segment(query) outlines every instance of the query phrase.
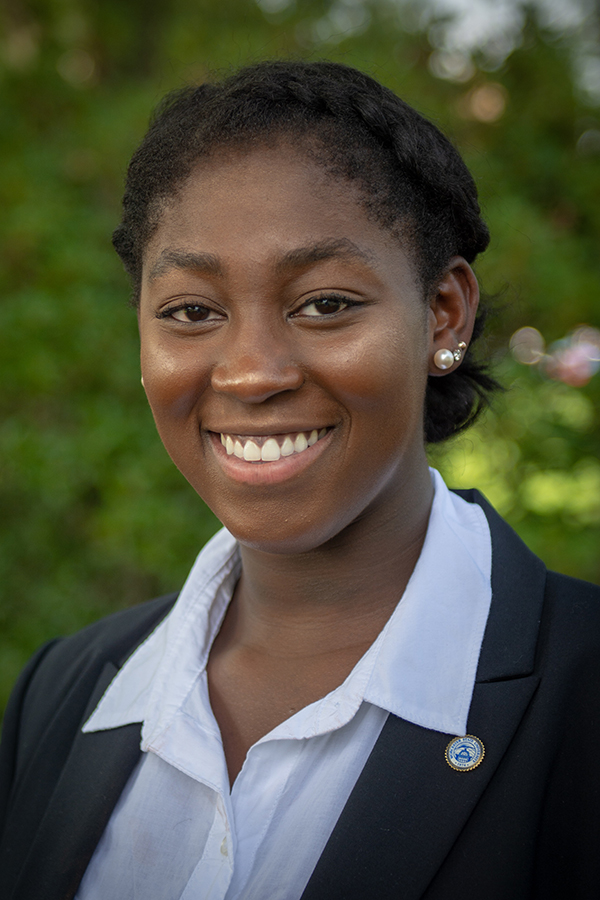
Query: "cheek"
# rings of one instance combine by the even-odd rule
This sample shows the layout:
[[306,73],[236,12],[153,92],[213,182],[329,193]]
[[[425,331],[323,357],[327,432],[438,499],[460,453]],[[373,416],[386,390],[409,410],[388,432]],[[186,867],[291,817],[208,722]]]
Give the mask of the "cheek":
[[164,345],[157,346],[142,337],[141,350],[141,367],[146,394],[157,423],[170,419],[181,420],[187,419],[193,411],[199,394],[208,382],[208,373],[203,370],[202,361],[196,352],[181,353],[179,347],[177,352]]
[[353,343],[350,349],[333,353],[328,360],[328,370],[337,381],[337,393],[345,402],[349,408],[366,413],[392,414],[395,410],[419,412],[423,408],[428,367],[427,341],[425,328],[417,330],[404,322],[395,322],[388,328],[382,328]]

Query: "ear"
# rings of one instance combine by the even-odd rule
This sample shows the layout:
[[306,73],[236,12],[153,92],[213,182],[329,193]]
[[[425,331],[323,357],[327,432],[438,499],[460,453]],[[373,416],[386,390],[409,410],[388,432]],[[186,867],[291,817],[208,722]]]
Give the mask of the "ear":
[[[435,376],[445,375],[456,369],[460,364],[460,358],[466,351],[472,335],[479,299],[479,289],[476,277],[467,261],[461,257],[453,257],[430,302],[429,315],[429,374]],[[446,354],[448,366],[441,369],[433,360],[439,350],[447,350],[452,354],[458,350],[458,358],[453,360]],[[465,349],[461,348],[461,343],[465,345]]]

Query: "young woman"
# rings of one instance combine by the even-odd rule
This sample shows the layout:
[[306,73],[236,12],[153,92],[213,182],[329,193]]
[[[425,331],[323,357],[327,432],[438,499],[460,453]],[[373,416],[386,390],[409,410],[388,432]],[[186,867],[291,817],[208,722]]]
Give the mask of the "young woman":
[[226,526],[201,552],[181,593],[117,614],[74,636],[42,647],[20,679],[6,717],[2,758],[3,840],[0,861],[2,896],[14,900],[174,900],[453,899],[466,893],[489,900],[596,897],[600,891],[598,688],[600,684],[600,609],[598,589],[548,572],[476,492],[453,494],[427,465],[425,443],[446,438],[470,422],[494,383],[473,358],[471,347],[480,329],[477,283],[470,264],[489,242],[472,178],[455,150],[433,125],[369,77],[339,64],[274,62],[255,65],[220,83],[185,89],[165,101],[132,161],[115,246],[133,280],[139,319],[143,383],[162,439],[175,464]]

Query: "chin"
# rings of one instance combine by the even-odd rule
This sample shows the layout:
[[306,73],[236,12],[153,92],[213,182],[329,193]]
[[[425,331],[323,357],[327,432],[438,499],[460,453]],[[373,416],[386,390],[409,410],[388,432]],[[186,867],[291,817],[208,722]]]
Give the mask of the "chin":
[[219,517],[225,526],[241,545],[253,550],[276,555],[297,555],[307,553],[314,550],[337,537],[350,523],[321,522],[317,528],[312,522],[309,528],[305,517],[294,523],[288,514],[282,527],[281,517],[272,516],[258,527],[255,521],[251,523],[241,522],[237,519],[231,520],[229,516]]

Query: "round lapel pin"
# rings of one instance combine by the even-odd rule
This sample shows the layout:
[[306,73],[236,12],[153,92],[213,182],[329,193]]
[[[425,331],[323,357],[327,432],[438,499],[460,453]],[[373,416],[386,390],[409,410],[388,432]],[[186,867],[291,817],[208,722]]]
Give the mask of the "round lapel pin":
[[480,739],[472,735],[465,735],[467,736],[454,738],[448,745],[445,752],[445,757],[447,762],[451,768],[457,771],[468,771],[477,767],[483,760],[485,753],[484,745]]

